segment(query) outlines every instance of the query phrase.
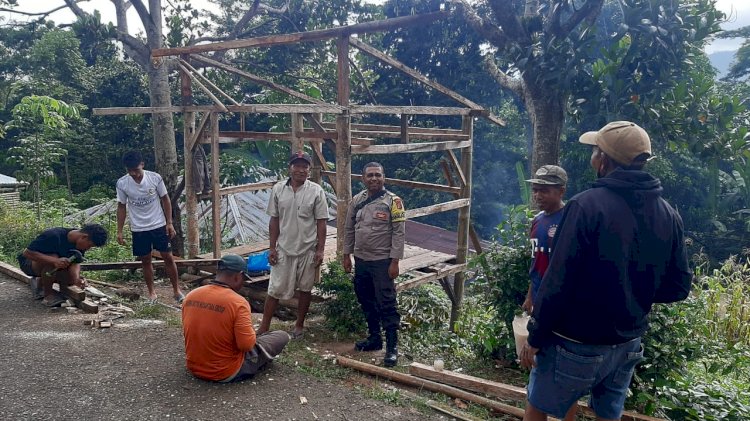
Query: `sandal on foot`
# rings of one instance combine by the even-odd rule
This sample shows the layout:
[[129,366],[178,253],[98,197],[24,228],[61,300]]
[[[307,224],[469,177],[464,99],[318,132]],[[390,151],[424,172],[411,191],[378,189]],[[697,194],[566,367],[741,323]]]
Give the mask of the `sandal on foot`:
[[289,332],[289,336],[290,336],[292,340],[299,340],[304,338],[305,334],[304,330],[300,331],[293,331]]
[[182,304],[185,298],[185,295],[181,292],[178,294],[174,295],[174,297],[175,301],[179,304]]

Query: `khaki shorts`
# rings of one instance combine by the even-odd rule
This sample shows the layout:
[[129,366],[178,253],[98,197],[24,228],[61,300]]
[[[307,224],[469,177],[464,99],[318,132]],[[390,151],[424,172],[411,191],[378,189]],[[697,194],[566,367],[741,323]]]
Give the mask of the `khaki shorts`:
[[271,267],[270,277],[268,291],[268,295],[277,299],[289,299],[293,297],[295,290],[299,290],[305,292],[311,291],[315,281],[316,272],[320,269],[314,265],[315,250],[313,250],[305,254],[297,256],[290,256],[279,250],[278,253],[278,262]]

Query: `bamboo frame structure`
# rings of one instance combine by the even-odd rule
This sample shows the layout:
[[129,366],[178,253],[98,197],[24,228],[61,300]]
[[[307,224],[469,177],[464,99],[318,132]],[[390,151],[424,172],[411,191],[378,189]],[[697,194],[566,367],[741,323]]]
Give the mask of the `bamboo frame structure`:
[[[480,244],[470,224],[474,117],[483,117],[495,124],[503,125],[502,120],[473,102],[359,40],[352,38],[353,34],[377,32],[435,21],[445,16],[444,12],[431,13],[362,23],[330,29],[213,43],[195,46],[152,50],[152,59],[157,61],[169,56],[179,56],[182,101],[179,106],[163,107],[119,107],[94,109],[94,115],[116,115],[170,112],[184,114],[184,155],[187,222],[187,251],[189,260],[198,256],[199,242],[197,201],[211,200],[213,228],[213,258],[221,257],[221,200],[230,194],[271,188],[274,183],[264,182],[222,188],[219,179],[219,149],[221,143],[267,140],[290,142],[291,151],[300,150],[308,143],[312,149],[314,162],[311,177],[316,183],[326,176],[336,192],[337,232],[343,233],[346,212],[352,197],[352,181],[362,177],[351,172],[352,154],[374,154],[417,153],[443,151],[447,159],[442,163],[447,185],[388,178],[386,183],[452,194],[453,200],[407,211],[407,219],[458,209],[458,237],[454,262],[444,272],[436,272],[408,284],[415,285],[456,274],[452,288],[445,288],[452,300],[451,327],[458,316],[463,294],[464,274],[467,260],[469,231],[476,248]],[[332,39],[337,45],[337,104],[326,103],[225,63],[219,62],[198,54],[238,48],[253,48]],[[350,46],[355,48],[458,102],[462,107],[360,105],[350,103]],[[244,104],[236,102],[192,66],[191,61],[223,70],[308,103],[298,104]],[[219,113],[264,114],[289,114],[291,121],[289,133],[244,131],[244,117],[238,132],[219,131]],[[196,148],[209,145],[211,152],[211,192],[207,193],[195,192],[191,165]],[[454,116],[461,118],[461,129],[409,127],[410,115]],[[352,116],[395,114],[400,118],[400,125],[352,124]],[[196,105],[193,101],[193,83],[211,99],[213,105]],[[323,153],[323,145],[330,146],[335,155],[335,171],[330,171]],[[343,248],[343,235],[338,235],[336,248],[339,253]],[[381,144],[380,139],[398,139],[398,143]],[[324,122],[323,115],[335,118],[335,122]],[[223,104],[219,97],[228,98],[231,104]],[[458,177],[458,183],[453,182],[453,173]]]

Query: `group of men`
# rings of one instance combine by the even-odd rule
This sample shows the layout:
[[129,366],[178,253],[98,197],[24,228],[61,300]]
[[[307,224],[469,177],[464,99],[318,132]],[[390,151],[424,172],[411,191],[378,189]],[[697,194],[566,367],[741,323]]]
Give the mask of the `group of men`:
[[[289,158],[289,178],[274,185],[267,208],[269,217],[269,262],[272,267],[262,321],[257,332],[253,329],[248,302],[237,294],[248,276],[246,262],[240,256],[229,254],[222,257],[218,265],[218,276],[210,284],[191,291],[185,299],[182,316],[188,369],[199,378],[221,382],[233,382],[249,378],[281,352],[290,339],[302,338],[312,290],[323,262],[327,229],[328,205],[323,188],[308,179],[312,162],[308,154],[298,150]],[[381,325],[386,337],[386,352],[383,365],[391,367],[397,365],[397,333],[400,320],[397,310],[394,280],[399,274],[399,259],[403,257],[405,211],[401,199],[384,189],[384,169],[380,163],[367,163],[362,174],[367,189],[353,198],[348,211],[344,236],[343,266],[347,273],[352,271],[351,255],[354,254],[355,290],[368,324],[369,336],[355,345],[359,351],[373,351],[383,349]],[[298,297],[298,311],[295,325],[291,332],[270,331],[271,321],[280,300],[291,299],[296,293]]]
[[[294,152],[288,161],[289,177],[273,186],[267,209],[269,217],[269,262],[272,267],[262,320],[258,331],[254,331],[248,302],[237,293],[248,275],[245,260],[240,256],[229,254],[220,258],[216,279],[184,296],[179,288],[176,264],[170,250],[170,240],[174,235],[171,204],[163,180],[159,174],[145,169],[142,154],[135,151],[124,154],[123,161],[127,174],[117,181],[117,241],[124,245],[123,229],[126,215],[130,217],[133,255],[141,261],[150,301],[156,300],[151,254],[153,249],[161,254],[177,302],[183,304],[182,311],[187,367],[196,377],[221,382],[238,381],[250,377],[261,367],[280,353],[289,339],[302,339],[313,286],[318,279],[324,254],[328,217],[328,202],[321,186],[309,180],[312,161],[309,155],[301,151]],[[365,164],[363,175],[367,189],[353,198],[346,218],[345,247],[342,264],[347,272],[352,272],[351,254],[354,255],[355,289],[368,324],[369,336],[355,345],[361,351],[382,350],[381,325],[386,337],[385,366],[394,366],[397,362],[397,332],[400,320],[397,310],[394,280],[399,274],[399,260],[403,257],[405,210],[401,199],[384,189],[384,169],[380,163]],[[40,283],[31,287],[50,306],[60,305],[66,298],[52,289],[53,283],[83,285],[78,264],[71,256],[82,256],[89,248],[106,244],[107,232],[101,225],[91,224],[80,229],[56,228],[46,230],[26,248],[19,258],[22,269]],[[268,331],[279,301],[292,298],[298,294],[297,320],[291,333]]]
[[599,420],[620,420],[634,368],[643,357],[641,337],[649,327],[647,317],[654,303],[669,303],[685,299],[690,292],[692,277],[684,244],[683,223],[678,213],[661,197],[662,189],[660,181],[642,169],[652,155],[650,138],[644,129],[629,121],[615,121],[594,132],[583,133],[579,141],[592,147],[590,163],[598,178],[591,188],[562,203],[568,176],[562,168],[551,165],[541,166],[531,180],[533,197],[541,212],[533,219],[530,233],[533,257],[531,266],[529,291],[522,307],[532,314],[528,327],[529,336],[521,354],[521,365],[531,369],[525,421],[546,420],[548,415],[570,421],[575,419],[577,399],[590,394],[590,405]]
[[[654,303],[669,303],[687,298],[692,278],[684,246],[683,225],[680,216],[662,197],[661,182],[642,169],[652,155],[650,138],[642,128],[631,122],[617,121],[580,137],[580,142],[593,147],[590,162],[598,178],[593,187],[562,203],[568,181],[566,171],[555,165],[541,166],[530,181],[534,200],[541,212],[533,219],[530,233],[533,255],[530,271],[531,281],[523,309],[531,313],[528,342],[521,353],[521,366],[531,368],[525,420],[543,420],[549,415],[574,420],[577,399],[589,394],[598,420],[619,419],[634,368],[643,357],[641,337],[648,328],[647,317]],[[309,155],[299,150],[289,157],[289,178],[274,185],[267,209],[270,220],[269,262],[272,268],[262,321],[257,332],[253,328],[248,301],[237,294],[247,274],[246,261],[238,255],[224,255],[219,262],[216,279],[183,297],[177,282],[177,271],[168,244],[174,233],[170,202],[160,175],[143,169],[143,159],[138,152],[126,154],[124,161],[128,174],[117,181],[117,236],[120,243],[126,211],[130,214],[134,253],[142,262],[150,299],[155,299],[150,250],[160,251],[173,286],[175,300],[183,303],[183,320],[188,369],[199,378],[222,382],[240,381],[251,376],[280,353],[289,340],[302,337],[312,289],[323,261],[328,213],[326,196],[321,186],[308,180],[312,163]],[[354,272],[354,287],[368,326],[368,336],[354,345],[360,351],[382,350],[385,332],[385,366],[396,366],[399,323],[394,280],[399,274],[399,260],[403,257],[405,210],[401,199],[384,188],[384,166],[373,162],[364,165],[363,180],[367,189],[353,197],[346,216],[342,262],[345,272]],[[75,254],[106,243],[107,232],[99,225],[88,225],[79,230],[56,228],[45,231],[18,257],[24,272],[42,280],[34,289],[47,305],[59,304],[52,282],[80,284],[79,266],[71,263]],[[291,333],[269,330],[278,302],[298,293],[298,317]]]

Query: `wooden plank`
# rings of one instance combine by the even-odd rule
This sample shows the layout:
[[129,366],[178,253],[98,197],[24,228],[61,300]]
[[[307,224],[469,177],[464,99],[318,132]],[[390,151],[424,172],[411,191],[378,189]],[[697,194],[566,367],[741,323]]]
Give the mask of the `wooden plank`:
[[440,393],[453,397],[479,404],[495,411],[517,416],[522,418],[525,411],[521,408],[515,407],[485,398],[462,390],[454,387],[419,378],[406,374],[343,357],[339,356],[337,360],[338,365],[354,369],[383,378],[398,382],[418,388]]
[[429,23],[447,16],[447,11],[435,12],[360,23],[333,28],[287,34],[274,35],[245,39],[240,39],[183,47],[153,49],[151,53],[152,57],[159,57],[227,50],[241,48],[255,48],[331,39],[356,34],[387,31],[398,28]]
[[[190,138],[188,148],[191,151],[193,151],[198,143],[199,139],[203,136],[203,130],[205,129],[206,125],[210,118],[210,113],[204,113],[203,117],[202,117],[197,129],[194,133]],[[195,115],[192,113],[185,113],[188,114]]]
[[455,256],[435,251],[425,250],[427,249],[421,249],[422,253],[400,260],[399,265],[400,271],[404,273],[416,269],[428,267],[440,263],[447,262],[454,259]]
[[[396,185],[414,188],[451,193],[460,193],[460,188],[436,184],[399,179],[385,178],[384,180],[385,184]],[[355,180],[362,180],[363,176],[359,174],[352,174],[351,178]],[[335,172],[327,171],[323,171],[323,175],[335,175]]]
[[226,112],[228,111],[223,103],[197,78],[181,63],[178,60],[177,65],[189,76],[193,83],[195,83],[214,103],[221,111]]
[[[409,365],[409,373],[414,376],[434,381],[472,391],[500,398],[521,401],[525,401],[527,393],[525,388],[505,384],[468,375],[447,370],[437,371],[431,366],[415,362]],[[629,411],[624,411],[621,420],[626,421],[665,421],[662,419],[648,416]],[[596,417],[595,413],[584,402],[578,402],[579,412],[587,416]]]
[[[291,133],[287,132],[266,132],[244,131],[220,131],[219,134],[220,139],[224,138],[245,139],[272,140],[277,140],[290,141],[292,137]],[[203,143],[211,143],[209,141]]]
[[459,179],[460,183],[460,187],[466,186],[467,182],[466,177],[459,164],[458,160],[456,156],[452,150],[447,150],[445,153],[452,167],[453,171],[455,171]]
[[293,90],[289,88],[266,79],[246,71],[242,70],[230,65],[199,55],[191,55],[190,57],[193,59],[212,66],[240,76],[252,81],[259,85],[267,87],[305,101],[312,103],[325,103],[322,101],[317,99]]
[[[468,136],[464,134],[429,133],[408,133],[408,139],[416,139],[440,141],[465,141],[470,140]],[[360,136],[369,138],[396,139],[400,139],[402,143],[410,143],[408,142],[403,142],[403,137],[402,132],[394,131],[362,131],[352,130],[352,136]]]
[[397,292],[413,288],[454,274],[462,271],[466,269],[467,265],[468,264],[464,263],[463,264],[451,265],[437,272],[431,273],[425,273],[420,276],[397,283],[395,287]]
[[410,142],[410,138],[408,130],[409,115],[403,113],[400,117],[401,122],[399,135],[401,143],[406,144]]
[[179,59],[179,62],[187,68],[196,77],[200,79],[204,83],[214,89],[227,99],[231,104],[236,105],[241,105],[236,101],[229,95],[221,89],[204,75],[197,70],[185,59],[190,56],[184,56]]
[[221,218],[220,171],[220,163],[219,130],[219,117],[217,112],[212,112],[210,117],[211,131],[211,182],[212,186],[211,191],[211,208],[212,214],[211,221],[212,225],[213,255],[214,258],[219,258],[221,249],[222,238],[221,225]]
[[461,104],[470,108],[477,109],[484,109],[481,106],[466,98],[437,82],[431,80],[414,69],[380,51],[358,39],[351,39],[350,43],[366,54],[387,64],[399,71],[416,80],[447,96]]
[[[336,173],[336,183],[337,201],[336,205],[337,215],[337,232],[344,233],[347,211],[352,198],[351,175],[352,146],[351,141],[351,114],[343,114],[336,117],[336,129],[338,134],[335,151]],[[349,34],[338,38],[336,45],[337,49],[337,101],[340,106],[348,106],[350,102],[350,84],[349,39]],[[343,247],[344,235],[337,237],[336,251],[343,254]]]
[[12,265],[0,261],[0,272],[24,283],[29,284],[31,278],[18,268]]
[[428,215],[462,208],[470,206],[470,199],[459,199],[451,201],[414,209],[410,209],[406,211],[406,218],[411,219]]
[[[337,105],[325,104],[260,104],[256,105],[226,105],[227,111],[239,113],[275,114],[292,113],[316,113],[339,114],[344,112],[345,108]],[[93,108],[93,115],[116,115],[139,114],[162,113],[171,112],[175,113],[180,112],[221,112],[222,110],[216,106],[202,105],[195,105],[191,106],[149,107],[123,107]]]
[[[401,126],[390,125],[368,124],[352,124],[351,127],[353,131],[365,132],[376,131],[397,132],[401,130]],[[414,127],[408,127],[409,135],[418,134],[450,134],[465,135],[464,131],[458,129],[432,128]],[[335,129],[335,124],[333,123],[325,122],[321,125],[327,129]]]
[[422,106],[384,106],[362,105],[349,106],[350,114],[405,114],[420,115],[455,115],[457,116],[472,115],[472,110],[468,108],[448,107]]
[[[278,181],[268,181],[270,182],[252,183],[235,186],[226,187],[219,189],[220,196],[224,196],[237,193],[251,191],[256,191],[269,189],[273,187]],[[199,196],[200,199],[208,199],[212,197],[212,193],[204,194]]]
[[[472,223],[469,226],[469,235],[475,252],[479,254],[483,253],[483,249],[480,238],[476,232]],[[443,159],[440,164],[443,171],[444,175],[450,186],[455,187],[455,184],[453,180],[452,173],[447,162]],[[456,199],[460,198],[460,194],[453,194]]]
[[430,142],[418,143],[364,146],[352,145],[351,150],[351,154],[380,154],[415,153],[441,151],[451,149],[468,148],[472,145],[472,141],[447,141],[443,142]]
[[66,296],[74,301],[82,301],[86,299],[86,294],[84,290],[77,286],[73,285],[71,285],[64,287],[62,293]]
[[295,134],[298,136],[307,139],[322,139],[335,141],[338,136],[338,132],[318,132],[320,131],[305,129],[307,130],[300,131]]
[[86,299],[76,303],[76,307],[80,308],[81,309],[85,312],[87,313],[94,314],[98,313],[99,309],[99,308],[98,304],[97,304],[90,299],[86,298]]
[[[142,262],[138,261],[129,261],[125,262],[93,263],[80,263],[81,271],[111,270],[122,269],[138,269],[142,267]],[[215,267],[219,259],[199,259],[175,259],[175,264],[179,267],[197,266],[198,267]],[[161,260],[152,260],[152,267],[163,267],[165,262]]]

